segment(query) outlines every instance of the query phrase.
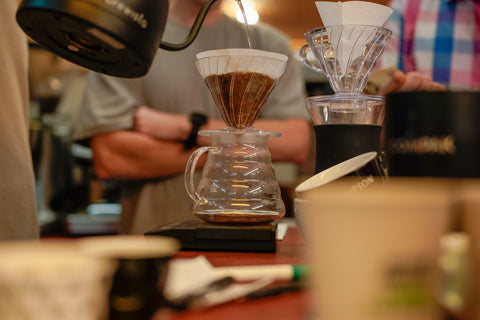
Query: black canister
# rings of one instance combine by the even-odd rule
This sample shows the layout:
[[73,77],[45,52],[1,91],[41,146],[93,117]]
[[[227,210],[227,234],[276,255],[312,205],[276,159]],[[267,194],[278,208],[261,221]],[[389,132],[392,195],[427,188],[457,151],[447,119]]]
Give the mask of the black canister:
[[389,176],[440,177],[471,178],[480,176],[480,92],[457,92],[451,91],[433,92],[414,91],[410,92],[400,92],[391,94],[386,97],[385,136],[385,148],[387,156]]

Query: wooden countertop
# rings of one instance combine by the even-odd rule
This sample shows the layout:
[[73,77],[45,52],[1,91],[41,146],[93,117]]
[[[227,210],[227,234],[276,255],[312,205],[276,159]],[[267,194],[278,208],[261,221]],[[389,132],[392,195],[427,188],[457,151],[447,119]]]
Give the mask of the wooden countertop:
[[[185,312],[172,313],[169,311],[161,311],[154,316],[152,320],[162,320],[166,319],[175,320],[193,320],[200,319],[217,320],[223,320],[227,319],[232,320],[266,320],[270,319],[281,320],[304,320],[308,318],[310,314],[310,293],[308,289],[295,292],[287,293],[275,296],[253,300],[241,301],[235,301],[205,309],[184,311]],[[308,249],[299,231],[296,227],[289,227],[284,239],[277,242],[277,249],[275,253],[218,252],[206,252],[182,251],[177,254],[175,258],[193,258],[203,254],[213,266],[230,266],[276,264],[301,264],[309,262],[308,253]]]

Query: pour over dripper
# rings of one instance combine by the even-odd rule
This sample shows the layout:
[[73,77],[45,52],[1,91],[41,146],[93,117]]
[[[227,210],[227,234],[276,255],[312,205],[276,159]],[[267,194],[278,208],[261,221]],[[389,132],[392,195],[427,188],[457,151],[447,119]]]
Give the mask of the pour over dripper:
[[[198,53],[196,64],[227,127],[221,130],[199,131],[199,135],[211,136],[213,146],[204,146],[194,151],[188,161],[185,172],[185,189],[193,201],[192,214],[205,221],[214,223],[235,224],[269,223],[277,220],[284,216],[285,208],[267,145],[268,138],[280,136],[280,133],[256,130],[253,125],[278,79],[284,72],[287,60],[287,56],[281,54],[251,49],[224,49]],[[202,177],[197,185],[194,176],[198,160],[204,153],[208,153],[207,160],[203,168]]]
[[[368,152],[376,151],[382,158],[381,144],[380,140],[384,116],[385,104],[385,98],[381,96],[364,95],[362,92],[368,79],[391,36],[392,32],[382,27],[362,25],[339,25],[313,29],[305,33],[305,38],[308,44],[302,47],[300,51],[300,59],[309,68],[326,75],[335,94],[330,96],[307,97],[307,105],[313,120],[316,142],[316,161],[315,172],[318,173],[352,157]],[[312,52],[319,66],[314,65],[307,57],[308,52]]]
[[197,54],[196,66],[204,79],[222,118],[228,127],[239,129],[251,127],[257,118],[268,97],[275,86],[277,81],[284,72],[288,57],[282,54],[252,49],[222,49],[203,52]]
[[[308,44],[303,46],[299,52],[300,58],[307,67],[315,71],[324,73],[327,77],[331,86],[335,93],[355,93],[360,94],[363,90],[369,77],[382,53],[392,34],[390,30],[382,27],[363,25],[339,25],[313,29],[305,33],[305,38]],[[312,52],[320,67],[315,66],[307,57],[308,51]]]

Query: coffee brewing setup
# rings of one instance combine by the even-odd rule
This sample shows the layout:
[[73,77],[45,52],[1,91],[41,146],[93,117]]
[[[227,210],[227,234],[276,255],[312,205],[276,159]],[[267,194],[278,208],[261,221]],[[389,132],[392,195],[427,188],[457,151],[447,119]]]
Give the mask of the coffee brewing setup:
[[[283,217],[285,209],[267,145],[268,137],[279,137],[279,133],[258,130],[252,127],[273,88],[284,71],[288,57],[277,53],[251,49],[224,49],[198,53],[196,64],[209,90],[223,120],[227,125],[223,130],[200,131],[199,134],[212,137],[212,146],[198,148],[191,156],[186,168],[185,181],[187,192],[193,200],[193,214],[204,221],[215,223],[268,223]],[[200,182],[195,186],[194,176],[195,166],[200,156],[208,151],[208,156]]]
[[[281,133],[258,130],[253,126],[261,110],[285,69],[288,57],[282,54],[253,49],[234,48],[207,51],[197,54],[196,66],[212,96],[220,114],[226,125],[223,130],[202,130],[197,134],[211,137],[212,145],[199,148],[193,152],[187,164],[184,178],[187,192],[193,201],[192,214],[199,219],[154,229],[150,234],[160,234],[174,237],[180,240],[184,249],[220,250],[274,252],[276,247],[276,221],[285,215],[285,208],[267,145],[269,137],[278,137]],[[200,158],[204,154],[208,155],[200,180],[196,182],[195,176],[196,166]]]
[[[257,130],[253,126],[263,105],[285,68],[287,57],[280,54],[251,49],[214,50],[198,53],[196,64],[226,125],[223,130],[198,132],[212,138],[212,146],[200,148],[193,153],[187,165],[185,176],[186,189],[193,201],[193,214],[198,220],[160,228],[147,233],[167,235],[181,238],[184,249],[218,249],[250,251],[275,251],[276,221],[286,213],[267,146],[268,138],[279,136],[279,133]],[[180,45],[161,41],[168,13],[168,0],[130,2],[120,7],[116,5],[117,1],[55,0],[22,0],[17,11],[17,21],[26,34],[53,53],[71,62],[95,71],[118,77],[140,77],[148,71],[157,49],[180,50],[188,46],[195,38],[209,8],[217,0],[205,0],[187,37]],[[368,26],[355,20],[359,17],[373,17],[370,13],[359,15],[358,7],[349,11],[354,14],[345,19],[349,25],[337,19],[346,12],[342,4],[376,5],[360,1],[342,2],[316,2],[325,27],[309,31],[305,35],[308,44],[300,52],[301,59],[308,67],[326,74],[335,94],[329,97],[310,97],[307,102],[315,125],[340,123],[380,126],[383,120],[383,97],[361,95],[368,78],[392,32],[377,26]],[[196,165],[201,155],[207,153],[208,157],[199,182],[195,184],[194,174]],[[320,67],[314,66],[306,57],[308,50],[313,53]],[[131,14],[125,14],[126,5]]]
[[[301,59],[307,67],[325,74],[334,92],[334,95],[307,97],[307,105],[313,120],[316,142],[316,163],[315,172],[318,173],[346,160],[364,153],[374,151],[380,154],[380,138],[385,112],[385,100],[383,96],[366,95],[362,92],[372,71],[391,35],[391,31],[381,27],[362,25],[346,25],[342,26],[329,26],[308,31],[305,35],[308,45],[303,46],[300,52]],[[311,50],[320,66],[316,66],[306,57]]]
[[386,169],[380,143],[380,139],[385,113],[385,100],[383,96],[367,95],[362,93],[372,72],[392,34],[391,30],[381,27],[392,12],[389,7],[362,1],[336,2],[316,1],[317,7],[325,27],[311,29],[304,34],[307,44],[300,49],[299,56],[302,62],[310,69],[325,74],[335,94],[331,95],[308,97],[306,101],[313,121],[316,141],[316,160],[315,173],[319,173],[335,165],[359,155],[373,151],[378,153],[377,163]]

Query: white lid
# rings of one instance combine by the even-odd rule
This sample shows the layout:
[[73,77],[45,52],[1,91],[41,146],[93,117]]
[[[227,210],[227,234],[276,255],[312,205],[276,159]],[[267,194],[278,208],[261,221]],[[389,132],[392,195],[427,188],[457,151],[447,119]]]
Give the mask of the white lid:
[[297,194],[311,190],[324,185],[345,176],[362,167],[366,164],[372,160],[377,156],[377,152],[368,152],[352,158],[338,164],[329,168],[324,170],[308,179],[297,186],[295,190]]

